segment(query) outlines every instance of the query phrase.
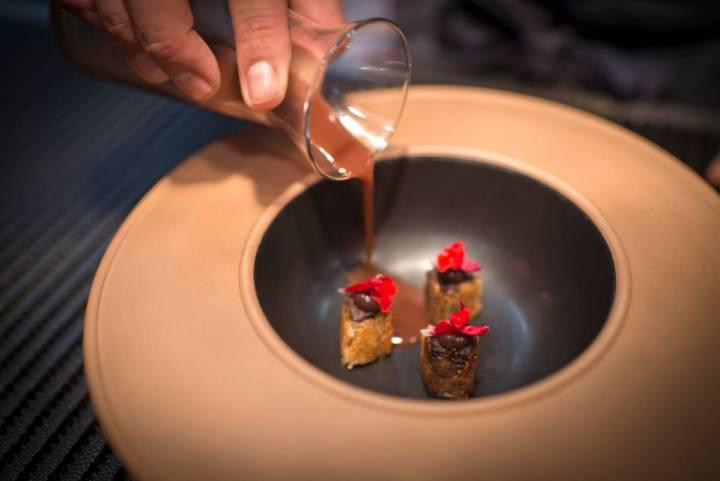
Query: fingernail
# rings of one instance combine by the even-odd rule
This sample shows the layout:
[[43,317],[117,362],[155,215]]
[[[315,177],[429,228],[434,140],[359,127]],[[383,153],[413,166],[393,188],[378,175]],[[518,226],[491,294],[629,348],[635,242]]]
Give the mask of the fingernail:
[[149,55],[141,53],[131,55],[129,59],[130,62],[140,76],[147,81],[154,83],[160,83],[167,80],[167,74],[154,62]]
[[253,104],[259,104],[272,99],[278,94],[278,78],[274,68],[267,61],[260,61],[255,63],[248,69],[247,76],[247,90],[250,98],[249,101]]
[[185,72],[173,76],[172,79],[173,83],[185,93],[196,100],[202,100],[208,98],[212,92],[212,88],[207,81],[193,73]]

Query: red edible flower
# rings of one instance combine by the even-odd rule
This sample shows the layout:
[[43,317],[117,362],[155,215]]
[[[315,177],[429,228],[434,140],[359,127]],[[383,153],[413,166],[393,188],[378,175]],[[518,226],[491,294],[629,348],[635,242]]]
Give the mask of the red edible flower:
[[450,318],[439,322],[429,334],[430,336],[446,334],[462,334],[472,336],[484,336],[489,331],[489,327],[486,325],[467,325],[470,315],[470,311],[461,302],[461,309],[451,314]]
[[375,302],[379,305],[381,312],[385,313],[390,311],[392,307],[392,298],[397,292],[396,285],[391,277],[382,275],[378,275],[372,278],[344,288],[344,292],[349,293],[365,293],[370,295]]
[[437,256],[437,268],[439,272],[445,272],[449,270],[461,270],[465,272],[473,272],[481,269],[480,264],[472,260],[465,260],[465,246],[464,242],[459,241],[443,249]]

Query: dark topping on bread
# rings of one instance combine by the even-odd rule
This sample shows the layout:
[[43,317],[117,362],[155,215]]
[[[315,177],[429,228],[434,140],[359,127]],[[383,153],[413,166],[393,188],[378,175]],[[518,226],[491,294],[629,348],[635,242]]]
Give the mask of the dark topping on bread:
[[474,277],[472,273],[461,270],[456,270],[448,270],[444,272],[438,272],[438,279],[440,283],[445,285],[458,284],[470,280]]
[[378,304],[369,294],[363,293],[357,293],[352,296],[353,303],[361,310],[371,314],[375,314],[380,312],[380,308]]
[[[434,336],[429,338],[428,352],[429,360],[437,366],[444,365],[449,368],[460,368],[476,361],[476,357],[475,350],[478,338],[471,336],[462,336],[467,339],[453,339],[452,336],[461,336],[463,335],[447,334],[445,335]],[[467,344],[462,346],[450,343],[458,343],[462,342]],[[447,373],[448,376],[453,375],[453,371]]]
[[351,297],[346,298],[346,304],[348,308],[348,312],[350,320],[354,322],[361,322],[373,316],[372,314],[365,311],[359,308],[355,303]]
[[[390,312],[392,305],[392,299],[397,293],[397,288],[392,278],[384,275],[376,275],[376,276],[366,280],[341,289],[341,291],[350,296],[357,294],[367,294],[375,303],[381,312],[385,313]],[[362,304],[368,306],[367,302]],[[362,309],[362,306],[357,307]]]
[[436,336],[438,343],[444,348],[450,350],[459,350],[474,344],[474,340],[472,336],[450,333],[452,334],[445,334]]

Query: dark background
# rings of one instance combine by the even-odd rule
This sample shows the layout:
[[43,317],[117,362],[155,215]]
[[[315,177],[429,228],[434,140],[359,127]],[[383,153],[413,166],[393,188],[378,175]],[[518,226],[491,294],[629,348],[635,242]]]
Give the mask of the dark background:
[[[106,443],[91,408],[82,371],[81,337],[83,313],[90,283],[100,257],[117,227],[144,193],[182,159],[214,139],[240,129],[244,123],[80,74],[64,61],[47,27],[47,5],[41,1],[0,0],[0,59],[4,63],[0,80],[0,435],[0,480],[108,480],[128,477]],[[716,1],[536,1],[506,0],[422,1],[347,1],[351,18],[383,14],[394,17],[408,34],[413,51],[415,83],[448,83],[486,86],[537,95],[579,107],[618,122],[666,148],[701,175],[718,151],[720,143],[720,10]]]

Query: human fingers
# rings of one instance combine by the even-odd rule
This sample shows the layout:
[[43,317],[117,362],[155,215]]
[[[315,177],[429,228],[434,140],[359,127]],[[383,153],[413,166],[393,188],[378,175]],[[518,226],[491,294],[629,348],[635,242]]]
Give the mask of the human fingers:
[[229,0],[229,5],[235,37],[237,61],[242,95],[247,105],[253,109],[262,110],[272,109],[282,102],[287,88],[288,69],[291,52],[286,0]]
[[127,62],[142,78],[151,83],[161,83],[167,80],[168,76],[156,62],[147,54],[143,51],[136,38],[131,18],[123,0],[95,0],[95,7],[105,30],[113,36],[120,47]]
[[132,23],[137,41],[145,53],[169,75],[172,82],[187,95],[196,100],[203,100],[213,95],[220,86],[220,73],[216,58],[206,43],[193,28],[193,15],[187,0],[124,0]]

